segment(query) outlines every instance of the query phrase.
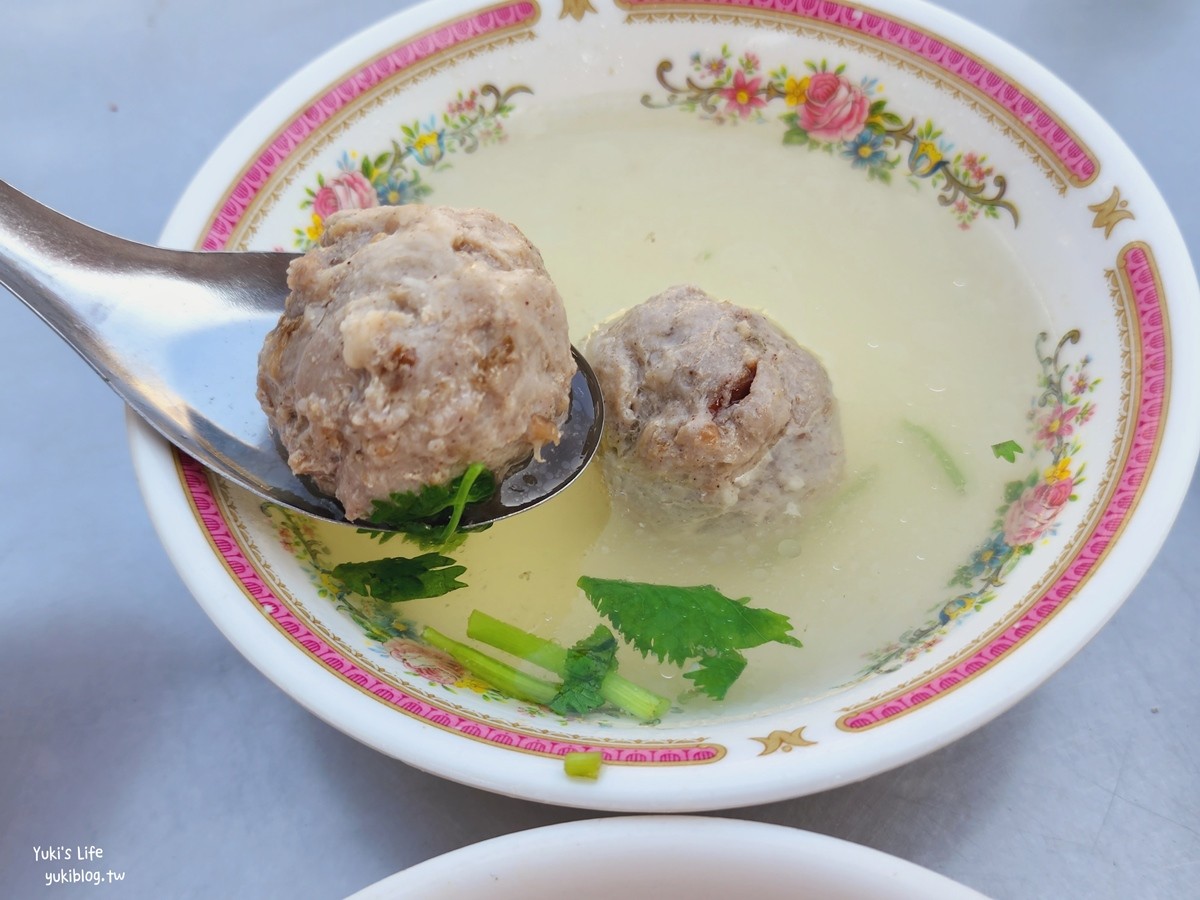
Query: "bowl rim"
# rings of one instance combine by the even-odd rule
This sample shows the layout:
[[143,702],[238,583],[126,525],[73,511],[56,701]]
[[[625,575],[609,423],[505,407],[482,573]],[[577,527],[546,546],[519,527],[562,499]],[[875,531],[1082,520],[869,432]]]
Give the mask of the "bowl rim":
[[[315,715],[360,741],[425,771],[501,794],[577,807],[625,811],[699,811],[773,801],[856,781],[905,763],[958,739],[1013,706],[1058,669],[1104,625],[1132,591],[1160,549],[1181,506],[1200,451],[1200,415],[1196,414],[1197,367],[1194,360],[1174,353],[1171,372],[1191,395],[1175,395],[1139,506],[1105,560],[1106,583],[1102,595],[1068,608],[1027,640],[1003,665],[1003,678],[992,669],[938,701],[933,730],[927,709],[889,721],[887,731],[866,731],[834,758],[781,775],[740,777],[741,765],[706,786],[702,796],[688,791],[687,766],[668,771],[622,770],[594,786],[548,777],[546,762],[511,753],[503,766],[495,766],[493,748],[482,748],[414,721],[399,727],[392,716],[378,716],[376,702],[312,665],[299,664],[295,648],[247,599],[199,526],[190,502],[180,490],[180,462],[171,448],[137,417],[127,412],[129,439],[139,484],[159,537],[185,583],[214,623],[254,666]],[[1171,341],[1199,334],[1200,294],[1183,239],[1159,193],[1129,149],[1093,109],[1047,70],[985,30],[921,0],[880,0],[869,7],[938,36],[947,36],[1005,72],[1017,71],[1051,110],[1070,110],[1074,129],[1105,149],[1106,166],[1120,165],[1123,183],[1137,188],[1140,207],[1152,213],[1142,217],[1170,283]],[[221,142],[178,201],[160,240],[178,244],[184,231],[195,237],[195,222],[212,214],[214,185],[231,185],[245,163],[247,150],[264,145],[267,136],[331,84],[331,72],[340,78],[404,36],[426,33],[446,20],[482,8],[466,0],[431,0],[387,18],[323,53],[273,91]]]
[[558,879],[572,878],[586,897],[604,897],[626,885],[636,884],[639,891],[679,890],[679,863],[691,861],[690,880],[730,874],[772,897],[783,896],[802,879],[810,892],[837,891],[839,896],[852,889],[858,897],[920,898],[924,900],[983,900],[978,892],[931,870],[882,851],[831,836],[782,825],[719,817],[646,815],[577,820],[513,832],[453,850],[396,873],[356,892],[347,900],[385,900],[398,897],[457,897],[474,886],[505,897],[524,896],[536,889],[538,897]]

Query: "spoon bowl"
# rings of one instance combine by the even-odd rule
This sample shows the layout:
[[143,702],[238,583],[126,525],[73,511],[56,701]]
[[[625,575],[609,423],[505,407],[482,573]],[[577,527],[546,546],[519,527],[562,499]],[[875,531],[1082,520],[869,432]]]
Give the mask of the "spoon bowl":
[[[286,456],[256,398],[257,358],[265,336],[277,324],[288,293],[287,269],[296,254],[277,252],[180,251],[149,246],[104,233],[63,216],[0,181],[0,282],[34,311],[90,364],[124,401],[167,440],[204,465],[270,502],[322,519],[346,522],[342,505],[290,471]],[[573,348],[577,370],[572,381],[570,407],[560,441],[506,473],[491,498],[468,507],[462,518],[463,527],[478,527],[533,507],[571,483],[595,454],[603,422],[601,391],[586,360]]]

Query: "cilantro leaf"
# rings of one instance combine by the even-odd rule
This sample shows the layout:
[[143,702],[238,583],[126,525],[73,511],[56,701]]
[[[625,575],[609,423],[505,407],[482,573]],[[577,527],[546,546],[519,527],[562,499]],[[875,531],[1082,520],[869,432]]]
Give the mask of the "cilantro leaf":
[[1014,463],[1017,455],[1024,452],[1023,448],[1014,440],[1009,440],[990,446],[995,457],[999,459],[1004,459],[1011,463]]
[[330,569],[330,574],[341,581],[347,590],[390,603],[440,596],[467,585],[456,579],[466,571],[465,566],[457,565],[454,559],[437,553],[426,553],[414,558],[394,557],[371,561],[342,563]]
[[749,607],[749,598],[730,599],[711,585],[683,587],[583,576],[577,582],[597,611],[609,620],[622,637],[641,653],[682,666],[690,659],[700,659],[700,669],[687,675],[703,691],[720,700],[746,664],[738,651],[771,642],[800,647],[802,643],[789,633],[792,627],[789,618],[768,609]]
[[[366,519],[368,523],[389,528],[402,533],[416,541],[422,547],[450,547],[459,545],[466,536],[457,530],[463,513],[467,505],[485,500],[492,496],[496,488],[496,478],[481,462],[469,465],[462,475],[443,485],[425,485],[418,491],[393,493],[386,499],[372,501],[372,510]],[[391,534],[375,532],[382,544],[389,539]]]
[[494,478],[482,464],[472,464],[463,474],[443,485],[425,485],[418,491],[392,494],[385,500],[375,500],[369,521],[380,525],[402,524],[409,521],[429,519],[448,509],[455,507],[458,493],[465,488],[463,503],[476,502],[490,496],[494,489]]
[[566,659],[561,672],[563,683],[557,694],[547,706],[559,715],[582,714],[604,705],[605,699],[601,690],[604,679],[615,668],[616,640],[611,631],[603,626],[597,626],[592,634],[573,645],[566,653]]
[[741,674],[747,664],[746,657],[735,649],[711,656],[703,656],[698,659],[698,669],[684,673],[684,677],[694,682],[697,690],[717,700],[722,700],[734,682]]

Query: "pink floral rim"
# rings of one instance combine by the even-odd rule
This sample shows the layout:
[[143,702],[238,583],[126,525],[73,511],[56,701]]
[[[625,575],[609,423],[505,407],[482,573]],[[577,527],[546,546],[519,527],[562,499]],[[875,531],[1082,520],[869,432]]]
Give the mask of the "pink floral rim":
[[[1099,161],[1038,101],[1003,75],[960,49],[910,25],[863,8],[827,0],[692,0],[680,3],[669,0],[615,0],[623,9],[727,6],[778,13],[819,22],[879,40],[920,57],[992,99],[1013,116],[1049,150],[1080,187],[1092,182],[1098,174]],[[223,199],[200,246],[205,250],[224,250],[244,214],[281,164],[321,126],[351,102],[396,75],[470,41],[532,26],[541,15],[535,0],[518,0],[486,8],[449,22],[387,52],[327,90],[304,109],[270,141]]]
[[231,235],[252,202],[288,156],[326,122],[355,99],[396,75],[470,41],[531,25],[539,19],[539,7],[531,0],[520,0],[484,9],[468,16],[451,21],[387,52],[331,88],[305,108],[274,138],[245,171],[221,204],[201,245],[202,250],[218,250],[226,248]]
[[1132,297],[1137,334],[1133,337],[1134,365],[1133,400],[1134,424],[1127,459],[1116,479],[1114,491],[1078,554],[1068,563],[1063,574],[1010,627],[984,647],[924,683],[898,693],[877,704],[845,714],[838,722],[840,728],[855,731],[871,728],[933,700],[980,673],[1035,632],[1061,608],[1086,581],[1124,527],[1137,502],[1157,452],[1169,391],[1169,337],[1162,290],[1153,256],[1147,246],[1136,242],[1122,249],[1116,265],[1125,278]]
[[823,0],[641,0],[616,0],[619,6],[629,9],[734,7],[761,12],[771,12],[830,25],[883,42],[918,56],[950,75],[981,92],[1023,124],[1057,159],[1077,187],[1092,183],[1099,171],[1099,162],[1039,101],[1009,79],[966,52],[908,24],[858,6]]

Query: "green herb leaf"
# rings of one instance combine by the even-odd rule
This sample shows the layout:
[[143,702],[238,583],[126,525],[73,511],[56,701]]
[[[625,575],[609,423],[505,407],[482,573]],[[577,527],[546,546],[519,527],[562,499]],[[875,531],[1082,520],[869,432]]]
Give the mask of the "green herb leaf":
[[990,446],[995,457],[999,459],[1004,459],[1011,463],[1015,463],[1016,456],[1024,452],[1023,448],[1014,440],[1009,440]]
[[604,705],[605,701],[601,688],[604,680],[615,667],[616,640],[611,631],[603,626],[597,626],[592,634],[578,642],[568,650],[562,672],[563,684],[555,698],[549,704],[550,709],[562,715],[583,714]]
[[449,557],[434,553],[427,553],[414,558],[394,557],[364,562],[341,563],[333,568],[330,574],[341,581],[347,590],[389,603],[439,596],[466,586],[456,579],[467,570]]
[[802,643],[790,634],[792,626],[787,617],[767,609],[750,607],[748,598],[730,599],[711,585],[680,587],[582,576],[578,583],[594,607],[609,620],[617,631],[644,656],[649,655],[681,665],[690,659],[723,655],[729,651],[752,648],[772,641],[797,647]]
[[[492,496],[496,487],[495,477],[482,463],[470,464],[462,475],[443,485],[427,485],[414,492],[396,492],[384,500],[374,500],[372,512],[367,517],[367,522],[398,531],[415,540],[423,547],[441,546],[445,547],[456,546],[465,538],[458,530],[462,515],[467,505],[485,500]],[[381,536],[381,543],[387,539]]]
[[698,659],[698,669],[684,673],[684,677],[694,682],[697,690],[717,700],[722,700],[732,685],[741,674],[747,664],[746,656],[735,650],[730,650],[713,656],[703,656]]

